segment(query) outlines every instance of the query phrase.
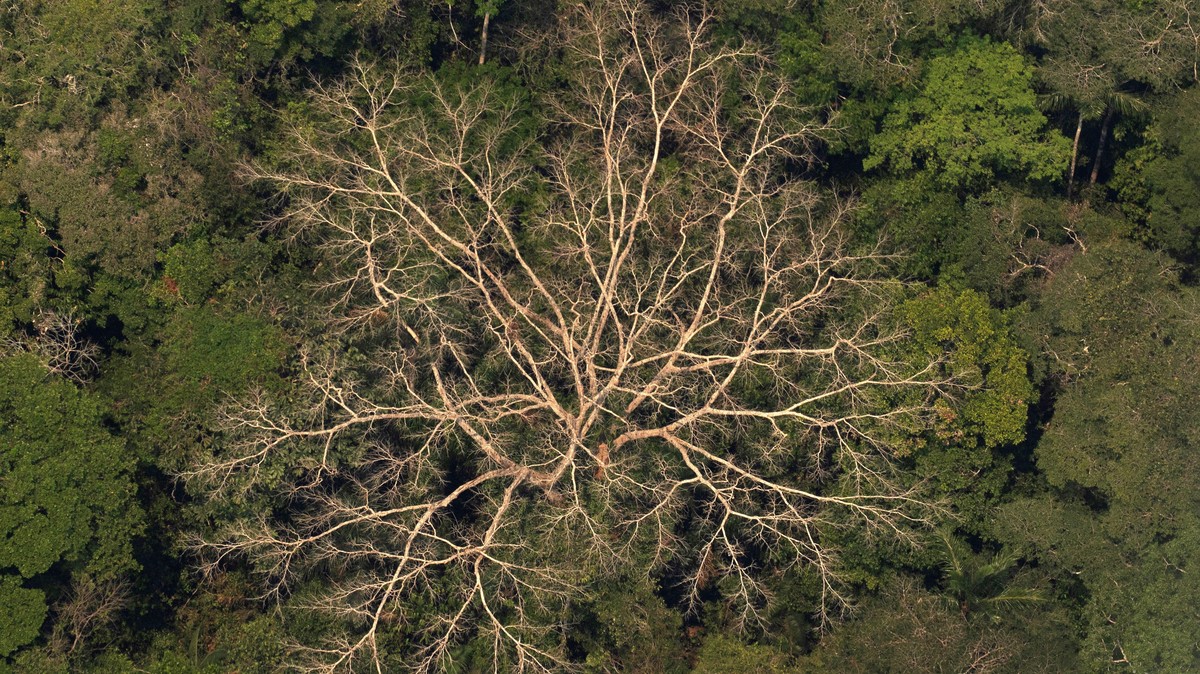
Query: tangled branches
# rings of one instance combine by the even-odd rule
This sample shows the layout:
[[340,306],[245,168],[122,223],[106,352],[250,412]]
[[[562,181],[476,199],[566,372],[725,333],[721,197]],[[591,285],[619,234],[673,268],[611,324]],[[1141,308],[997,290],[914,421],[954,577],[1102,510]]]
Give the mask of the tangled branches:
[[284,224],[297,236],[323,245],[330,310],[327,336],[360,356],[314,345],[302,357],[307,404],[249,399],[228,414],[229,448],[187,475],[219,496],[280,484],[292,516],[243,522],[203,545],[215,565],[228,555],[245,555],[264,571],[275,593],[293,592],[318,571],[332,579],[298,599],[345,618],[346,633],[334,643],[307,647],[313,669],[384,668],[382,641],[404,640],[411,669],[437,671],[467,642],[483,644],[506,672],[566,667],[562,631],[585,584],[628,565],[681,569],[693,602],[714,577],[747,622],[761,619],[764,565],[811,564],[822,580],[827,611],[839,602],[835,549],[823,542],[823,528],[853,524],[899,531],[922,511],[916,494],[892,479],[889,445],[916,422],[940,383],[933,367],[900,359],[886,301],[895,287],[872,276],[876,253],[852,251],[841,230],[845,207],[824,200],[787,170],[806,163],[822,128],[797,109],[761,54],[712,45],[707,14],[662,20],[630,2],[576,7],[562,29],[572,75],[539,103],[541,125],[524,100],[488,78],[462,83],[357,65],[349,77],[318,89],[311,104],[319,117],[295,130],[293,154],[254,173],[278,186],[291,203]]
[[7,352],[28,352],[37,357],[49,371],[79,383],[87,382],[96,368],[97,347],[81,336],[80,321],[71,311],[62,313],[46,310],[37,312],[32,321],[32,335],[20,337],[10,337],[0,340],[0,354]]

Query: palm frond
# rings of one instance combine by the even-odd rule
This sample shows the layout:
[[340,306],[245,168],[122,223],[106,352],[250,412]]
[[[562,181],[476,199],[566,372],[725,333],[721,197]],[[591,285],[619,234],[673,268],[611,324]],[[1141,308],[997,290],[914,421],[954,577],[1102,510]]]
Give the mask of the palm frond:
[[979,600],[979,604],[1001,606],[1007,607],[1010,606],[1047,601],[1047,597],[1039,590],[1035,588],[1010,588],[994,596]]
[[1062,93],[1052,92],[1053,93],[1042,94],[1037,97],[1038,106],[1043,110],[1050,112],[1059,112],[1072,109],[1076,107],[1076,102],[1074,97]]
[[1118,91],[1113,91],[1106,98],[1106,105],[1124,116],[1138,116],[1148,111],[1149,106],[1146,102],[1134,95],[1126,92]]

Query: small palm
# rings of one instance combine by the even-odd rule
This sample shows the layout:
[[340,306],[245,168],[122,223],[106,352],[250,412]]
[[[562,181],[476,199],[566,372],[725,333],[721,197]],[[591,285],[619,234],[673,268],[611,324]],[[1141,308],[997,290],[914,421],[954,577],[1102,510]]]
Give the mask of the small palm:
[[985,613],[995,616],[1002,610],[1019,605],[1044,601],[1044,597],[1039,590],[1011,585],[1018,557],[1010,552],[997,553],[989,561],[983,562],[979,555],[965,554],[955,546],[948,534],[942,534],[946,549],[946,557],[943,563],[942,588],[947,597],[957,605],[965,620],[975,613]]

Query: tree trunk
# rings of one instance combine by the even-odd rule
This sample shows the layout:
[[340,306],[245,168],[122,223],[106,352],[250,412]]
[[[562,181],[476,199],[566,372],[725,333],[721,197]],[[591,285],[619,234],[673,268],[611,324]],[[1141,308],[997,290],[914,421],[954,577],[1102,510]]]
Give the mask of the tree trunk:
[[490,13],[484,14],[481,36],[481,42],[479,54],[478,64],[482,66],[485,62],[486,51],[488,39],[488,32],[490,21]]
[[1073,196],[1076,173],[1079,146],[1084,116],[1081,111],[1078,116],[1077,127],[1074,134],[1073,146],[1068,179],[1068,187],[1067,194],[1068,198]]
[[1110,107],[1104,116],[1097,148],[1090,176],[1090,184],[1096,184],[1098,178],[1103,152],[1105,147],[1109,129],[1115,110]]

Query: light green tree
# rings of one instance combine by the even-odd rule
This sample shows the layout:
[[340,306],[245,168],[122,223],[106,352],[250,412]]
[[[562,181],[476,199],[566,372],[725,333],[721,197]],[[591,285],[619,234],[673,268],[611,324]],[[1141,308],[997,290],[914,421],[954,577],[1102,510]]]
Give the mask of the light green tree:
[[940,188],[975,190],[999,178],[1041,181],[1059,180],[1066,168],[1070,150],[1068,139],[1046,128],[1046,118],[1038,109],[1036,95],[1032,86],[1033,70],[1011,45],[977,38],[963,38],[954,50],[929,61],[918,92],[897,102],[884,119],[882,131],[870,142],[870,153],[864,161],[864,170],[883,168],[900,175],[927,173]]
[[131,542],[141,529],[142,517],[135,500],[135,487],[131,475],[134,463],[122,443],[104,428],[101,401],[53,375],[30,354],[0,357],[0,485],[0,588],[17,624],[1,629],[7,640],[1,644],[8,653],[36,638],[46,611],[41,592],[22,588],[23,581],[38,578],[52,569],[85,573],[104,580],[135,569]]

